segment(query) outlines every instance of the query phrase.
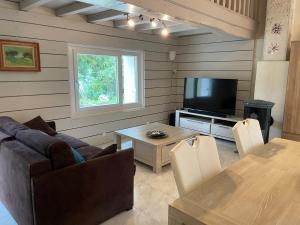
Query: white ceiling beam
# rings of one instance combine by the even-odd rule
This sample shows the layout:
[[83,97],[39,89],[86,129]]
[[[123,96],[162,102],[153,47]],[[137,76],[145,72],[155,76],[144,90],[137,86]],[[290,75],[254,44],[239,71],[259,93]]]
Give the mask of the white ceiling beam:
[[[118,20],[114,21],[114,27],[120,28],[124,28],[129,26],[128,23],[129,22],[125,19],[123,20]],[[144,20],[140,20],[139,17],[131,17],[131,20],[132,18],[135,22],[135,24],[136,24],[134,29],[139,26],[150,22],[148,20],[147,18],[144,18]]]
[[[87,3],[92,5],[96,5],[104,8],[117,10],[119,9],[117,8],[122,8],[122,5],[128,5],[124,3],[117,0],[78,0],[76,1]],[[123,10],[118,10],[120,11],[122,11]]]
[[142,24],[136,25],[135,30],[136,31],[141,31],[150,30],[157,29],[162,27],[162,24],[157,24],[157,27],[154,27],[150,24],[152,23],[144,23],[146,24]]
[[21,0],[19,4],[20,10],[29,10],[43,5],[48,3],[49,2],[53,0]]
[[256,33],[256,29],[257,23],[252,19],[241,15],[231,10],[226,9],[210,1],[204,0],[153,0],[149,1],[135,0],[121,0],[125,3],[138,7],[146,9],[150,12],[159,12],[163,14],[169,15],[170,18],[177,19],[183,21],[192,25],[205,25],[225,32],[231,35],[241,37],[241,38],[252,39]]
[[195,29],[197,30],[191,30],[176,32],[172,33],[173,36],[181,37],[184,36],[202,35],[210,34],[213,32],[204,32],[204,31],[200,29]]
[[72,3],[57,9],[56,11],[56,15],[59,16],[65,16],[77,14],[87,11],[92,9],[99,8],[99,6],[96,6],[88,3],[80,2],[75,2],[73,3]]
[[114,27],[120,28],[125,27],[129,26],[128,25],[128,21],[126,20],[116,20],[118,21],[114,21]]
[[[171,33],[181,32],[184,31],[193,30],[197,29],[197,28],[182,24],[178,24],[176,25],[168,26],[166,27],[170,34]],[[162,26],[161,28],[160,28],[153,30],[152,34],[160,34],[163,28]]]
[[88,15],[88,22],[100,22],[109,21],[114,19],[119,16],[124,15],[124,12],[113,10],[109,10],[101,12],[94,14]]

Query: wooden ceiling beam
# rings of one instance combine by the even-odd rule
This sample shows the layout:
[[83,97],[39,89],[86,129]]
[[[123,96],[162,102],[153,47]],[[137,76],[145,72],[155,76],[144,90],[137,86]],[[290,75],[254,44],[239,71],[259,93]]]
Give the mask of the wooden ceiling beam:
[[48,3],[49,2],[53,0],[21,0],[19,4],[20,10],[26,10],[24,11],[30,10],[37,7],[41,6]]
[[98,8],[100,7],[98,6],[87,3],[81,2],[75,2],[73,3],[72,3],[57,9],[56,11],[56,15],[59,16],[65,16],[77,14],[93,9]]
[[88,15],[88,22],[94,22],[92,23],[108,21],[113,20],[117,17],[124,15],[124,12],[119,11],[115,10],[108,10],[106,11],[101,12],[94,14]]

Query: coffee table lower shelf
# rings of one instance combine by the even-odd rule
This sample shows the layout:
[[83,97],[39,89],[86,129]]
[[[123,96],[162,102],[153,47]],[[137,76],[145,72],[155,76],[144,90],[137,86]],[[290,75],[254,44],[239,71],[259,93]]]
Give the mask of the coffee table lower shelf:
[[[135,160],[146,164],[152,167],[154,173],[160,173],[162,169],[162,166],[166,165],[170,163],[170,159],[169,154],[172,148],[182,140],[193,136],[198,135],[198,133],[187,129],[169,126],[164,124],[156,123],[149,124],[120,130],[114,132],[115,136],[115,141],[118,145],[118,149],[121,149],[121,142],[122,136],[131,139],[133,143],[134,153]],[[152,129],[168,131],[169,137],[165,139],[158,140],[150,139],[145,136],[145,132]]]

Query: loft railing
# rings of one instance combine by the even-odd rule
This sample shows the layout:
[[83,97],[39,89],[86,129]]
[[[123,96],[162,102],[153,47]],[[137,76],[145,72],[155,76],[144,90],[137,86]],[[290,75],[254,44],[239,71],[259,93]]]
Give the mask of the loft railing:
[[216,4],[220,6],[228,9],[247,17],[249,17],[253,19],[257,19],[258,3],[259,0],[208,0],[211,2]]

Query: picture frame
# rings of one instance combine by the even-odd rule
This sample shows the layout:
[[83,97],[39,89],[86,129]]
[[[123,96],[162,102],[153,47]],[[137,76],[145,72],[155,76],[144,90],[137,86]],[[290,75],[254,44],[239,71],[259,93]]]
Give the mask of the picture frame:
[[40,58],[39,45],[38,43],[6,40],[0,40],[0,71],[16,71],[39,72],[41,71]]

